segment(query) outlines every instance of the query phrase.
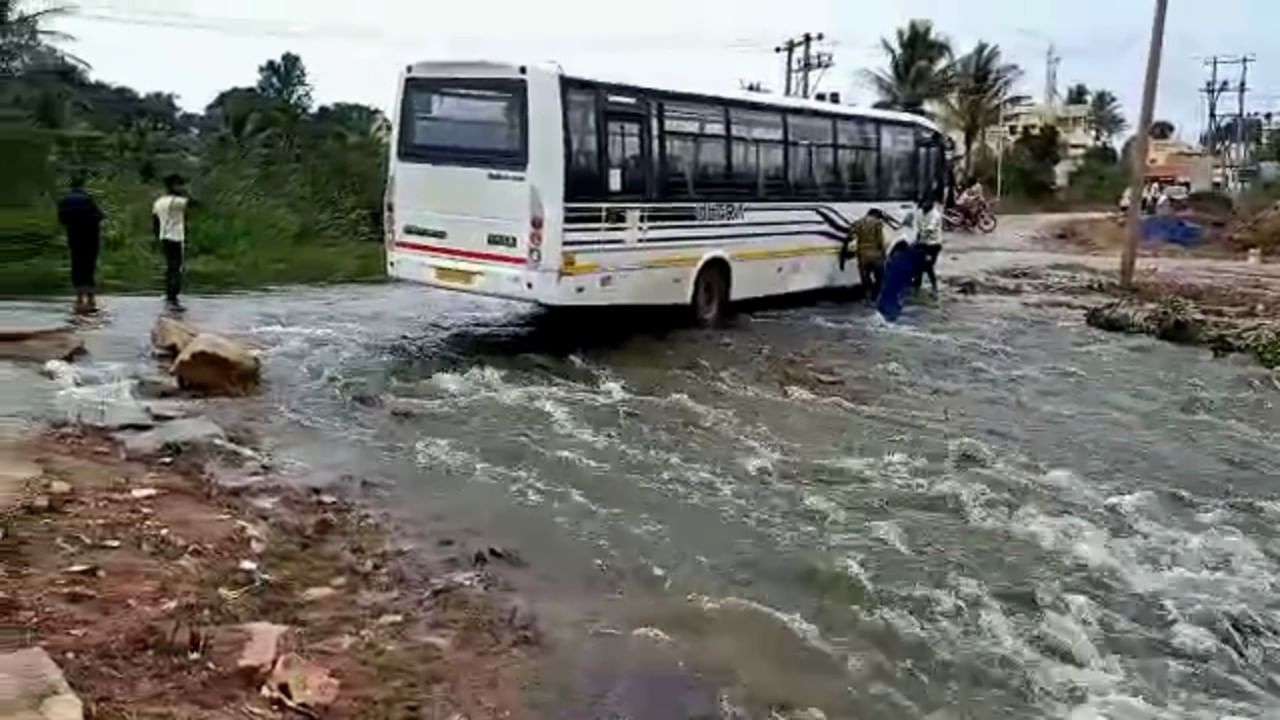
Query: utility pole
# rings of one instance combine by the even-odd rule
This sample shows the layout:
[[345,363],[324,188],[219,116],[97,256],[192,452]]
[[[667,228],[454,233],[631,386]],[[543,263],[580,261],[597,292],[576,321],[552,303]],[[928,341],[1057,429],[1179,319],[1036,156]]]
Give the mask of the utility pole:
[[[1208,108],[1208,126],[1206,130],[1207,148],[1212,156],[1219,158],[1228,182],[1231,183],[1231,170],[1245,166],[1249,160],[1246,115],[1249,64],[1256,62],[1256,58],[1252,53],[1239,56],[1213,56],[1204,62],[1210,69],[1210,78],[1203,91],[1206,96]],[[1234,89],[1237,96],[1236,113],[1226,113],[1225,117],[1234,120],[1236,126],[1232,127],[1223,122],[1224,114],[1219,113],[1219,103],[1223,95]],[[1240,77],[1236,83],[1220,78],[1220,67],[1231,65],[1240,65]],[[1224,132],[1224,127],[1230,130]]]
[[1165,25],[1169,0],[1156,0],[1140,116],[1131,156],[1130,201],[1127,216],[1127,240],[1122,257],[1120,279],[1122,288],[1126,290],[1132,289],[1138,243],[1141,235],[1141,199],[1148,157],[1149,134],[1153,119],[1163,46]]
[[1211,156],[1216,156],[1217,152],[1218,121],[1217,116],[1217,104],[1223,88],[1219,85],[1218,74],[1220,58],[1215,55],[1204,62],[1211,67],[1211,75],[1203,91],[1206,95],[1207,107],[1207,125],[1206,134],[1208,149]]
[[1245,112],[1246,96],[1248,89],[1247,84],[1248,64],[1255,61],[1254,55],[1245,55],[1240,58],[1241,71],[1238,89],[1237,138],[1240,167],[1248,165],[1249,152],[1247,140],[1246,117]]
[[[801,36],[789,39],[774,49],[776,53],[785,53],[786,59],[785,95],[790,96],[810,97],[817,83],[811,81],[812,72],[821,71],[834,67],[833,54],[814,50],[814,43],[821,42],[826,38],[823,33],[805,33]],[[801,51],[798,63],[795,56],[797,51]],[[799,80],[797,89],[795,81],[797,74]]]
[[789,97],[793,95],[792,86],[794,71],[794,54],[799,42],[794,39],[789,39],[781,45],[775,48],[775,53],[785,53],[786,67],[784,85],[784,95]]

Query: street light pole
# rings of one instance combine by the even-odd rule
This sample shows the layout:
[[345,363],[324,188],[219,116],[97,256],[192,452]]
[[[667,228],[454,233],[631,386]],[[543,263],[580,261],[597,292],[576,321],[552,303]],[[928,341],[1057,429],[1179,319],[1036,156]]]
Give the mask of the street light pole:
[[1001,200],[1003,196],[1002,192],[1003,188],[1003,168],[1005,149],[1006,136],[1005,119],[1005,107],[1002,101],[999,111],[999,141],[998,146],[997,169],[996,198],[997,201]]
[[1148,158],[1149,132],[1153,119],[1161,60],[1168,0],[1156,0],[1141,110],[1134,141],[1131,150],[1131,175],[1129,189],[1130,204],[1127,213],[1127,240],[1122,256],[1120,277],[1121,287],[1126,290],[1132,289],[1138,244],[1141,236],[1141,198]]

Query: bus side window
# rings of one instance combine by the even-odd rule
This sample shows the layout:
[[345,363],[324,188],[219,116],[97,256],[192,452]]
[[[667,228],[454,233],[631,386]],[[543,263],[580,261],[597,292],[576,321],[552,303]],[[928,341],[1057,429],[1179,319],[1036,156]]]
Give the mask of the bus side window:
[[670,198],[713,198],[724,193],[728,184],[727,170],[728,142],[724,107],[715,105],[667,102],[663,108],[663,133],[665,168],[663,179],[663,196]]
[[830,117],[789,114],[788,119],[788,143],[790,176],[793,191],[797,197],[826,197],[837,193],[836,182],[836,164],[833,134],[834,122]]
[[842,196],[854,200],[874,200],[879,193],[878,148],[879,131],[875,121],[864,119],[840,119],[837,125],[837,160],[843,186]]
[[566,94],[565,105],[568,154],[566,161],[566,172],[567,198],[572,199],[594,199],[602,196],[604,191],[600,168],[600,157],[597,127],[596,93],[589,89],[571,89]]
[[787,193],[783,141],[784,137],[782,113],[734,108],[730,108],[732,177],[731,182],[734,194],[749,197],[783,196]]
[[881,127],[881,144],[880,142],[882,178],[885,199],[895,201],[915,200],[917,196],[916,187],[916,155],[915,133],[912,127],[904,124],[884,123]]

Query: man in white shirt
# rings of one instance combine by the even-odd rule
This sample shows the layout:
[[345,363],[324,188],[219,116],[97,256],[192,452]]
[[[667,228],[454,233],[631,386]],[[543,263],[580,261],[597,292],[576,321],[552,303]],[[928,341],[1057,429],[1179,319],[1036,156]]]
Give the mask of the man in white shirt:
[[179,296],[182,286],[185,237],[185,221],[186,211],[191,202],[185,191],[185,181],[181,176],[174,174],[164,177],[166,192],[153,203],[153,229],[155,236],[162,246],[166,263],[166,274],[165,278],[166,300],[171,306],[180,307]]
[[922,285],[923,275],[928,275],[935,297],[938,292],[938,287],[935,266],[942,249],[943,220],[941,210],[929,196],[920,204],[920,217],[916,239],[917,249],[923,256],[922,275],[915,278],[914,285],[917,289]]

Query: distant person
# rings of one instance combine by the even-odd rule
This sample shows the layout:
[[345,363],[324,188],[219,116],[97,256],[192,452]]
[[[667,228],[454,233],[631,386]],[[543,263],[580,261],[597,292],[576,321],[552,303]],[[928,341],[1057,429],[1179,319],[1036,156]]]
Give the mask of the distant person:
[[932,198],[925,198],[920,207],[920,217],[916,241],[917,249],[922,255],[921,273],[914,278],[913,286],[917,289],[921,287],[924,275],[928,275],[934,296],[938,295],[938,287],[936,273],[936,264],[942,250],[943,223],[941,211]]
[[70,254],[71,280],[76,293],[75,312],[88,313],[96,311],[96,290],[95,275],[100,246],[100,228],[105,216],[93,198],[86,190],[86,176],[82,173],[76,173],[71,178],[69,191],[58,203],[59,222],[65,229]]
[[171,307],[181,309],[179,298],[183,281],[186,225],[186,212],[191,203],[185,188],[185,181],[180,175],[172,174],[164,177],[165,193],[155,201],[152,209],[153,231],[162,248],[166,264],[165,283],[166,300]]
[[986,206],[985,190],[980,180],[975,177],[970,179],[956,201],[957,207],[966,215],[973,226],[977,226],[977,220],[981,212]]
[[879,209],[872,208],[864,217],[853,223],[849,230],[856,247],[859,273],[864,295],[868,302],[874,302],[878,296],[882,284],[885,264],[885,243],[884,230],[885,224],[895,228],[899,225]]

